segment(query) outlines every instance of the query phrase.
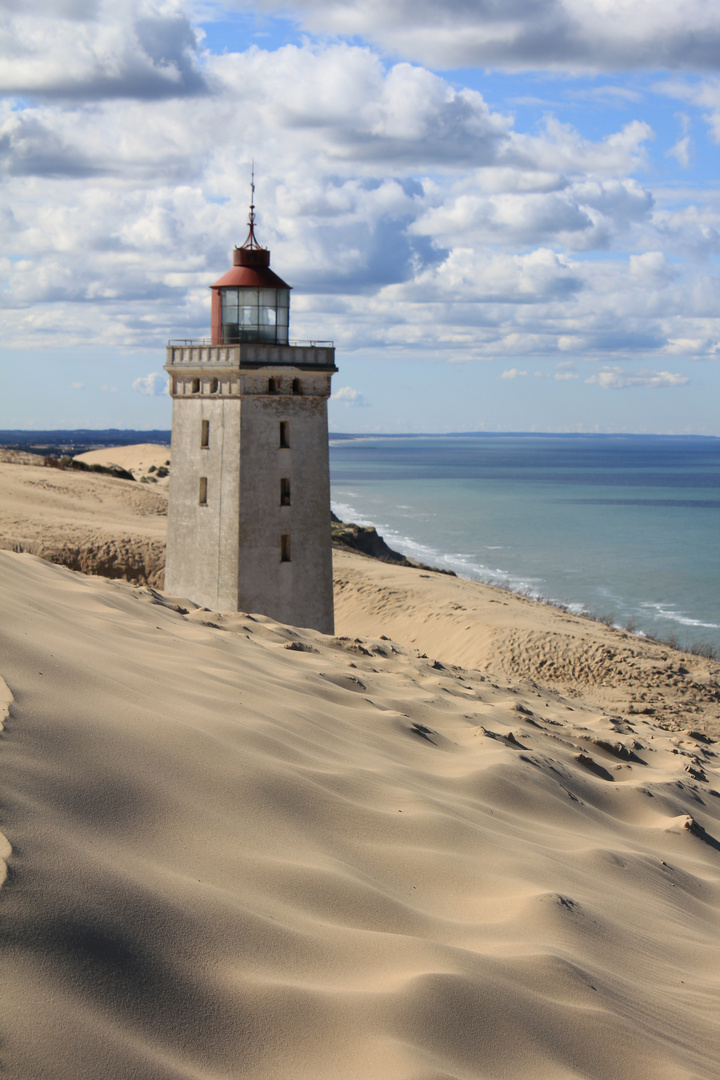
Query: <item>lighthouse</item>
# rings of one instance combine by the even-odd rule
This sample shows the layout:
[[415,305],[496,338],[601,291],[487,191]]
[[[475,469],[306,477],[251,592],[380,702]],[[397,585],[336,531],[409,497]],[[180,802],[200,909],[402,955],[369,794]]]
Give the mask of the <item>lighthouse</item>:
[[168,342],[166,366],[173,405],[165,590],[216,610],[256,612],[290,624],[333,633],[333,612],[327,408],[335,365],[334,344],[326,341],[289,341],[290,287],[270,269],[270,252],[255,239],[254,182],[246,242],[233,250],[233,267],[211,286],[211,339]]

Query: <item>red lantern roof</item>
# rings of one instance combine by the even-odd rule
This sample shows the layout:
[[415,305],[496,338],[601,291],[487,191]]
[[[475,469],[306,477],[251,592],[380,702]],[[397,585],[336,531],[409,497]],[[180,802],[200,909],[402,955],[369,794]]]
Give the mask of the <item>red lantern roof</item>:
[[253,287],[257,288],[292,289],[269,268],[269,251],[265,249],[250,249],[243,247],[234,249],[233,256],[233,268],[212,285],[211,289]]

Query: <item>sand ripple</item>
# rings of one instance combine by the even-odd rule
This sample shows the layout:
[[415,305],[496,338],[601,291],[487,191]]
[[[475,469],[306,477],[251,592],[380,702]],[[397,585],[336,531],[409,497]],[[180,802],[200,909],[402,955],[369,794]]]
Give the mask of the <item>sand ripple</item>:
[[669,732],[648,716],[621,717],[551,686],[514,683],[422,656],[406,644],[363,635],[327,637],[254,616],[191,610],[153,590],[83,576],[26,555],[0,552],[2,673],[12,694],[3,746],[5,831],[13,848],[4,890],[4,1068],[23,1080],[235,1078],[434,1080],[445,1078],[716,1080],[720,1034],[717,1005],[720,986],[720,773],[715,745],[700,734]]

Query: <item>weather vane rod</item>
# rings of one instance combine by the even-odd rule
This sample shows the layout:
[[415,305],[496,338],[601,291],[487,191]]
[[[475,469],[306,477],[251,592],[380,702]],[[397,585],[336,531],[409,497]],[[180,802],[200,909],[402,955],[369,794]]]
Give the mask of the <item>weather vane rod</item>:
[[245,242],[240,246],[244,249],[255,249],[264,250],[256,239],[254,231],[255,225],[255,207],[254,203],[255,193],[254,170],[254,158],[251,164],[251,195],[249,219],[249,231]]

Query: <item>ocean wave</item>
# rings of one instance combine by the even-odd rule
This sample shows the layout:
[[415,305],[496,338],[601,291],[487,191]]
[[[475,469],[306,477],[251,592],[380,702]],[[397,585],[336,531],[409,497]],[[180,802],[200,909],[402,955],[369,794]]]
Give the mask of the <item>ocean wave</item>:
[[640,606],[646,611],[650,611],[654,617],[676,622],[680,625],[690,627],[715,630],[720,630],[720,624],[712,622],[708,622],[685,615],[671,609],[666,608],[658,604],[645,603]]
[[[332,509],[341,520],[368,527],[374,527],[389,546],[409,558],[435,567],[454,571],[458,576],[506,588],[538,598],[542,596],[542,579],[517,575],[501,567],[493,567],[477,562],[474,556],[463,553],[447,553],[404,534],[389,524],[370,519],[361,513],[350,503],[332,500]],[[498,546],[486,550],[502,550],[502,544]]]

